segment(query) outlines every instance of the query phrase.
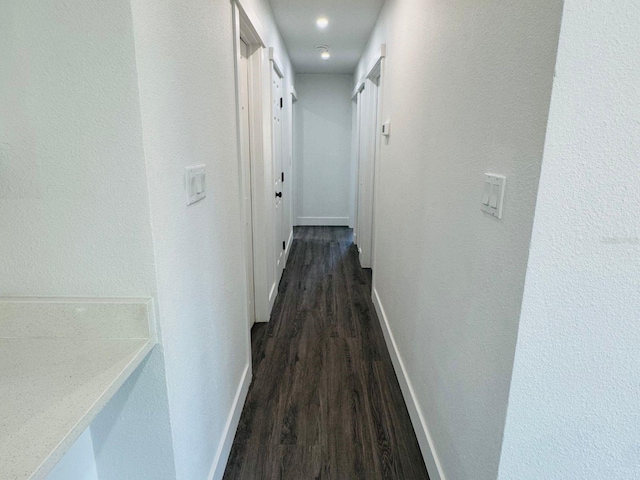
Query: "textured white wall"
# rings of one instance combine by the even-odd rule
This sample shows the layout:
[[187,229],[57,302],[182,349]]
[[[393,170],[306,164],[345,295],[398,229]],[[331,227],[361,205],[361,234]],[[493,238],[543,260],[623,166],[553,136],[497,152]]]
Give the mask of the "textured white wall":
[[[0,294],[128,296],[154,296],[156,291],[165,360],[172,430],[164,423],[166,411],[161,349],[157,349],[131,386],[119,394],[92,428],[98,451],[98,471],[103,475],[125,478],[138,470],[121,471],[109,453],[140,453],[141,463],[154,460],[148,453],[162,451],[162,458],[154,462],[162,477],[173,478],[171,445],[163,443],[170,434],[175,450],[175,472],[179,479],[207,478],[217,454],[243,371],[250,365],[241,229],[231,19],[231,4],[227,1],[166,2],[118,1],[105,3],[55,0],[44,5],[10,0],[0,6],[0,51],[7,67],[0,70],[0,259],[2,266]],[[266,41],[275,48],[290,83],[294,74],[265,0],[246,1],[259,15]],[[190,207],[185,206],[183,167],[201,163],[207,164],[207,199]],[[137,429],[137,408],[155,413],[151,422]],[[133,438],[132,430],[146,438]]]
[[175,472],[164,365],[164,360],[161,346],[157,345],[93,421],[90,428],[99,480],[140,480],[144,479],[163,480],[176,480]]
[[348,225],[350,218],[351,169],[352,163],[351,141],[352,111],[351,93],[353,88],[351,75],[312,74],[298,74],[296,78],[296,89],[298,96],[295,133],[296,137],[296,194],[295,205],[297,225]]
[[[224,428],[243,374],[250,361],[244,261],[244,246],[240,204],[236,122],[231,3],[225,0],[210,0],[153,2],[134,0],[132,4],[145,149],[149,178],[150,200],[157,270],[160,325],[164,350],[177,478],[183,480],[207,478],[223,438]],[[207,198],[187,208],[184,193],[184,167],[205,163],[207,175]],[[257,12],[269,11],[265,1],[253,8]],[[278,51],[280,58],[286,61],[286,52]],[[261,18],[263,28],[269,19]]]
[[[496,479],[502,438],[549,103],[561,13],[561,1],[506,2],[497,0],[485,1],[387,0],[355,77],[359,79],[384,42],[387,46],[383,99],[383,118],[391,120],[391,137],[382,146],[377,202],[374,271],[374,285],[386,313],[420,411],[431,434],[442,472],[449,480],[485,480]],[[498,220],[480,211],[484,171],[508,176],[503,220]]]
[[[54,0],[45,3],[11,0],[0,3],[0,56],[4,60],[0,72],[0,282],[0,295],[71,296],[154,296],[156,290],[147,182],[140,117],[131,11],[129,0],[100,1]],[[173,464],[170,444],[159,433],[169,428],[164,376],[161,360],[134,374],[151,389],[128,407],[129,418],[137,418],[153,404],[154,422],[147,427],[146,443],[133,431],[124,438],[112,434],[112,442],[145,447],[145,461],[155,465]],[[54,470],[49,478],[95,478],[96,468],[90,434],[88,430]],[[100,461],[117,462],[106,449]],[[103,434],[101,427],[94,427],[91,433]],[[111,429],[107,421],[102,427]],[[163,455],[153,458],[159,450]]]
[[125,0],[111,2],[54,0],[43,4],[31,1],[6,0],[0,4],[0,56],[4,65],[0,69],[0,238],[0,295],[150,296],[155,292],[153,256],[147,187],[138,102],[135,59],[129,2]]
[[617,2],[614,9],[607,0],[569,0],[565,3],[547,135],[526,281],[500,469],[500,479],[575,479],[592,478],[625,479],[640,478],[640,232],[640,139],[639,132],[640,110],[640,4],[632,0]]
[[94,455],[92,437],[89,429],[86,429],[81,435],[65,455],[48,475],[46,480],[98,480],[96,465],[94,461]]

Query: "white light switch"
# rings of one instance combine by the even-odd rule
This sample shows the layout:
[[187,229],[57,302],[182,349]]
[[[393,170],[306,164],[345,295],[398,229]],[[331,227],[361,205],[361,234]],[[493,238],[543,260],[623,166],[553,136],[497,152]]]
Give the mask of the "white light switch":
[[190,205],[206,197],[206,188],[205,165],[187,167],[185,173],[185,184],[187,205]]
[[506,177],[500,175],[485,173],[485,182],[483,190],[481,210],[498,218],[502,218],[502,211],[505,185],[506,181]]
[[487,182],[485,182],[483,191],[482,202],[483,205],[488,205],[491,191],[491,184]]
[[490,198],[489,205],[492,208],[497,208],[499,191],[499,187],[495,185],[492,185]]

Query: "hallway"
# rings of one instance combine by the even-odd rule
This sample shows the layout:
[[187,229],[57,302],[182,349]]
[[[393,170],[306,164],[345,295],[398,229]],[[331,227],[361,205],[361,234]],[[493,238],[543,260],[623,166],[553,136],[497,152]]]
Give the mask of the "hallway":
[[252,336],[253,380],[246,400],[225,473],[224,479],[326,478],[393,479],[429,479],[370,297],[371,284],[370,271],[360,269],[351,229],[340,227],[297,227],[294,232],[294,241],[270,322],[254,325]]

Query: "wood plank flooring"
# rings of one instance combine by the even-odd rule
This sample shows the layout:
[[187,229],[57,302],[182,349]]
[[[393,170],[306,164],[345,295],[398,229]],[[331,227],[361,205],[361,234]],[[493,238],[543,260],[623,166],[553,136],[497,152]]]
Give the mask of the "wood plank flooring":
[[269,324],[255,324],[252,333],[253,378],[223,479],[293,479],[429,479],[371,299],[371,272],[360,268],[350,229],[339,227],[297,227],[294,232],[294,242]]

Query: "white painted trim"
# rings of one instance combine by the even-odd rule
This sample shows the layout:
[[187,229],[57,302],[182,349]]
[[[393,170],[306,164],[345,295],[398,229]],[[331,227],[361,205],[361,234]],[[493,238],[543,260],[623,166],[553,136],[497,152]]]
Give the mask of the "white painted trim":
[[250,42],[258,44],[262,47],[266,47],[264,40],[265,36],[263,35],[264,30],[257,16],[251,7],[242,4],[242,0],[233,0],[233,1],[240,11],[240,22],[242,25],[244,32],[246,26],[253,37]]
[[304,226],[348,226],[349,224],[350,217],[346,216],[344,217],[297,217],[297,225]]
[[284,261],[285,263],[285,269],[287,263],[289,254],[291,249],[291,247],[293,240],[293,229],[292,229],[288,238],[286,248]]
[[382,141],[381,126],[383,122],[384,104],[384,83],[386,58],[386,44],[382,44],[380,48],[380,58],[369,73],[368,78],[372,80],[377,76],[379,80],[377,87],[378,98],[376,115],[374,165],[374,180],[372,204],[372,225],[370,253],[370,261],[372,270],[375,272],[375,255],[376,229],[377,197],[379,193],[380,183],[380,169],[382,154]]
[[381,302],[375,286],[372,287],[372,299],[384,336],[387,347],[391,357],[395,372],[399,382],[403,395],[426,466],[431,480],[446,480],[446,478],[434,447],[432,436],[429,431],[418,401],[417,401],[412,384],[407,373],[405,366],[391,330],[387,316]]
[[273,306],[274,306],[278,291],[278,288],[281,277],[280,276],[273,284],[269,293],[269,299],[268,297],[269,305],[269,312],[268,316],[263,319],[265,320],[259,320],[266,322],[270,321],[270,315],[273,310]]
[[221,480],[223,476],[239,422],[241,414],[252,378],[251,361],[249,361],[245,368],[241,381],[238,387],[236,395],[224,429],[223,439],[218,448],[208,478],[210,480]]
[[[371,76],[377,68],[382,59],[386,57],[386,44],[381,44],[380,51],[380,56],[374,57],[369,65],[369,67],[366,71],[367,73],[364,78],[370,78]],[[361,80],[364,82],[364,79]]]
[[351,96],[352,101],[356,101],[356,98],[359,92],[360,94],[364,88],[364,80],[363,82],[362,80],[358,82]]
[[351,97],[353,101],[357,93],[361,92],[365,85],[365,81],[370,78],[372,74],[377,67],[380,62],[386,57],[386,44],[381,44],[379,56],[374,57],[370,63],[368,68],[364,71],[368,72],[360,78],[357,82]]
[[290,87],[290,91],[292,98],[292,102],[294,103],[298,100],[298,96],[296,91],[294,87],[292,86]]
[[282,63],[281,63],[276,55],[273,47],[269,47],[269,58],[271,62],[273,62],[275,70],[280,77],[280,78],[284,78],[284,75],[282,67],[281,68]]

